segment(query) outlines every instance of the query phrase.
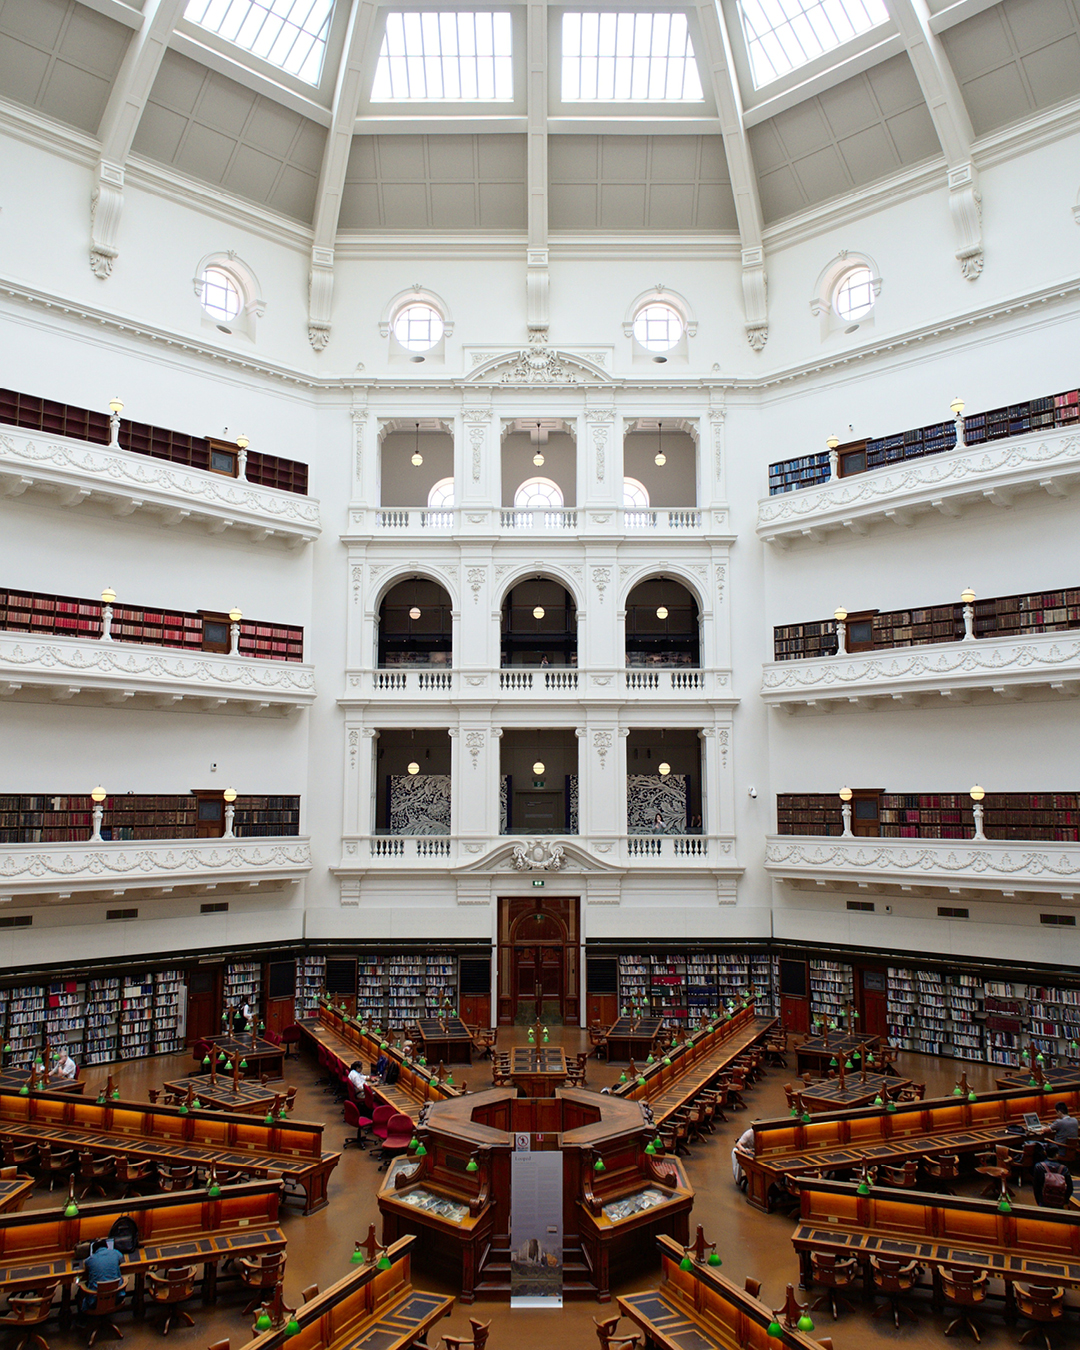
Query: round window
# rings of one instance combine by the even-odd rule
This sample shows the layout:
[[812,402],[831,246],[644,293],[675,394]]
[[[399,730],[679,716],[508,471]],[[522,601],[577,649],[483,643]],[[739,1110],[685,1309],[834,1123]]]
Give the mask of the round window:
[[851,270],[842,277],[834,292],[833,305],[837,315],[846,320],[856,320],[866,315],[873,307],[875,300],[872,275],[869,268],[863,266]]
[[204,270],[201,280],[201,303],[208,314],[219,320],[231,321],[238,315],[242,306],[242,299],[240,291],[232,276],[221,268],[211,266]]
[[408,350],[418,352],[431,350],[441,341],[444,330],[443,318],[431,305],[416,302],[404,308],[395,317],[393,325],[394,336],[402,347]]
[[654,303],[643,307],[636,315],[633,326],[633,334],[640,346],[647,350],[657,352],[667,351],[678,345],[684,330],[683,320],[677,311],[669,305]]

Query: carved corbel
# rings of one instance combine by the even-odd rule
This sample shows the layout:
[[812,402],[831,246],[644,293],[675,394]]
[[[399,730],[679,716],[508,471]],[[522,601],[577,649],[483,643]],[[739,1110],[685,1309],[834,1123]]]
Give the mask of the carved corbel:
[[767,279],[764,266],[764,256],[762,247],[742,249],[742,280],[744,303],[745,327],[748,342],[755,351],[762,351],[768,339],[767,304]]
[[96,181],[91,200],[91,232],[90,265],[94,275],[103,280],[111,275],[113,264],[118,255],[116,242],[123,205],[124,171],[122,166],[101,159],[98,164]]
[[949,170],[949,206],[958,245],[955,256],[960,263],[964,278],[974,280],[981,274],[984,264],[982,234],[981,197],[978,187],[978,175],[974,165],[970,162]]
[[316,246],[312,249],[311,266],[309,276],[309,313],[308,336],[314,350],[319,353],[325,348],[329,340],[331,328],[330,320],[334,277],[334,253],[332,248]]

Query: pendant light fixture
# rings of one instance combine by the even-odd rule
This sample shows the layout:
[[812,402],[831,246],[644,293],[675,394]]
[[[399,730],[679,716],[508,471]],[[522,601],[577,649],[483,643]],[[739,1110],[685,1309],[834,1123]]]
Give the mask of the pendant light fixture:
[[663,467],[666,463],[666,456],[664,453],[662,443],[662,421],[658,421],[658,449],[654,459],[655,464],[659,467]]
[[416,421],[415,428],[415,445],[414,452],[411,458],[411,462],[414,467],[420,467],[423,463],[423,458],[419,448],[419,434],[420,424]]
[[534,607],[532,612],[534,618],[538,620],[544,618],[545,614],[545,610],[543,606],[538,605]]
[[541,445],[541,423],[538,421],[536,425],[537,429],[537,445],[536,452],[533,457],[533,464],[538,468],[543,466],[545,462],[545,458],[542,452]]
[[409,611],[409,617],[415,621],[420,619],[421,615],[421,609],[414,604]]
[[661,605],[657,607],[656,614],[657,618],[661,620],[667,619],[669,612],[666,606]]

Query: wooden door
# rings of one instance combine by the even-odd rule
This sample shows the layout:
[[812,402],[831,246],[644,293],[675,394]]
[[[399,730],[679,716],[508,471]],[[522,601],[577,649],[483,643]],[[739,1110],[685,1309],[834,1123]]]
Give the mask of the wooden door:
[[194,967],[188,973],[187,1029],[186,1041],[190,1045],[198,1040],[220,1032],[219,985],[221,966]]
[[538,1019],[549,1024],[577,1025],[580,1014],[578,982],[578,897],[560,897],[542,900],[527,896],[500,899],[500,925],[497,976],[499,1025],[527,1024]]
[[880,833],[880,798],[883,790],[854,790],[852,801],[852,831],[854,835],[864,837],[877,837]]
[[563,942],[516,945],[514,951],[515,1023],[523,1024],[535,1021],[563,1023],[563,976],[565,961],[565,948]]
[[879,1036],[886,1040],[888,1036],[887,988],[886,969],[856,967],[856,1000],[860,1016],[859,1029],[862,1033]]
[[225,825],[225,815],[224,790],[214,791],[194,790],[193,794],[197,800],[196,838],[220,837],[224,835]]
[[809,969],[806,960],[781,958],[779,962],[780,1004],[781,1025],[789,1031],[806,1034],[810,1030]]

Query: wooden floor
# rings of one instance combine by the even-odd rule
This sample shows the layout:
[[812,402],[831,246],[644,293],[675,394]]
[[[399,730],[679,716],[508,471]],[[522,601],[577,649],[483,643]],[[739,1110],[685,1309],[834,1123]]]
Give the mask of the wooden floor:
[[[798,1264],[789,1240],[796,1223],[782,1214],[764,1215],[750,1208],[732,1182],[730,1149],[752,1118],[785,1114],[783,1085],[794,1077],[794,1055],[789,1074],[775,1068],[748,1095],[750,1110],[733,1114],[707,1143],[695,1146],[685,1165],[698,1194],[690,1222],[704,1225],[707,1239],[718,1241],[725,1275],[741,1284],[747,1274],[762,1280],[764,1301],[781,1306],[786,1283],[798,1281]],[[284,1207],[282,1225],[289,1241],[285,1288],[287,1302],[297,1301],[302,1288],[315,1281],[324,1288],[349,1270],[353,1244],[379,1216],[374,1194],[380,1179],[377,1161],[351,1146],[330,1179],[330,1206],[306,1219],[295,1205]],[[428,1344],[435,1350],[443,1333],[469,1336],[468,1314],[493,1322],[489,1350],[598,1350],[592,1317],[613,1315],[614,1304],[569,1303],[562,1311],[511,1310],[506,1304],[478,1302],[469,1309],[458,1308],[433,1331]],[[969,1337],[942,1338],[947,1319],[933,1314],[926,1303],[917,1325],[905,1325],[898,1333],[888,1319],[872,1322],[863,1307],[834,1323],[828,1312],[814,1315],[818,1334],[832,1336],[836,1350],[872,1350],[898,1344],[918,1350],[973,1343]],[[165,1342],[196,1350],[227,1336],[236,1350],[250,1338],[251,1317],[241,1316],[242,1299],[229,1293],[214,1307],[204,1308],[196,1297],[187,1306],[195,1320],[194,1328],[174,1327]],[[320,1072],[312,1059],[286,1061],[286,1081],[299,1087],[295,1113],[298,1119],[326,1120],[325,1147],[336,1151],[346,1138],[340,1107],[315,1084]],[[124,1096],[145,1097],[147,1089],[188,1072],[192,1061],[185,1055],[137,1061],[115,1068]],[[963,1065],[903,1054],[897,1066],[902,1074],[928,1083],[928,1092],[949,1093]],[[135,1323],[126,1311],[119,1320],[127,1350],[146,1350],[163,1342],[150,1321]],[[1011,1329],[992,1313],[981,1318],[987,1328],[981,1346],[995,1350],[1016,1345],[1021,1328]],[[589,1059],[589,1087],[614,1085],[623,1067]],[[62,1333],[50,1322],[45,1335],[54,1350],[73,1350],[86,1344],[79,1332]],[[553,1030],[552,1039],[571,1054],[587,1048],[587,1036],[573,1028]],[[968,1081],[979,1090],[994,1087],[994,1071],[988,1066],[968,1066]],[[448,1285],[425,1272],[420,1261],[414,1275],[418,1287],[453,1293]],[[615,1294],[645,1289],[656,1283],[659,1262],[653,1271],[613,1290]],[[1074,1324],[1054,1334],[1062,1350],[1080,1346],[1080,1329]],[[499,1034],[502,1049],[527,1042],[525,1028],[506,1028]],[[490,1068],[484,1063],[464,1072],[475,1091],[488,1084]],[[28,1201],[27,1208],[49,1205],[49,1192],[39,1186]],[[88,1071],[88,1094],[104,1081],[107,1070]]]

